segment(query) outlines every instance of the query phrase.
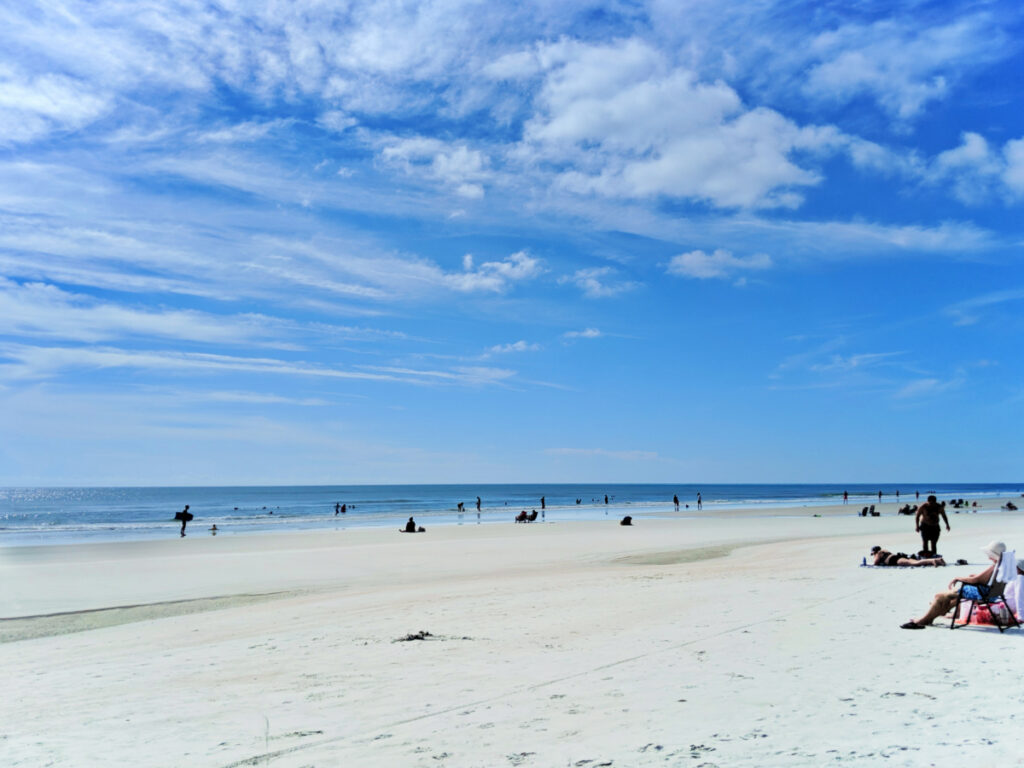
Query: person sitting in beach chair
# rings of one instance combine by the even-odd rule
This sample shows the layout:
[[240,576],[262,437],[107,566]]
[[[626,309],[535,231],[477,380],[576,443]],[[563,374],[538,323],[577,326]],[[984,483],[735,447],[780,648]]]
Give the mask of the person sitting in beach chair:
[[[922,629],[932,624],[936,618],[953,611],[951,627],[954,629],[961,601],[966,600],[985,603],[990,605],[997,602],[1005,605],[1002,594],[1008,579],[1005,574],[999,574],[1000,566],[1008,565],[1011,558],[1003,559],[1006,548],[1004,542],[992,542],[983,549],[992,564],[981,573],[950,581],[948,590],[936,594],[932,603],[927,612],[919,618],[911,620],[900,626],[904,629]],[[1007,608],[1013,625],[1020,626]],[[1001,633],[1006,628],[998,624]]]
[[524,510],[523,510],[515,517],[514,522],[519,523],[523,523],[527,522],[528,518],[528,513]]
[[903,552],[893,553],[876,545],[870,550],[873,557],[873,565],[889,567],[927,567],[946,566],[945,561],[941,558],[913,558]]
[[[1012,626],[1021,627],[1014,613],[1004,596],[1007,585],[1015,581],[1018,573],[1017,561],[1014,551],[1006,551],[1005,546],[1002,542],[993,542],[983,549],[990,559],[994,561],[987,584],[969,585],[963,583],[958,591],[957,601],[952,613],[950,629],[956,629],[962,602],[970,601],[970,608],[962,624],[969,624],[976,609],[979,609],[979,623],[994,623],[1001,633]],[[988,615],[986,622],[982,616],[982,607]]]
[[534,508],[526,518],[525,522],[534,522],[537,520],[538,514]]

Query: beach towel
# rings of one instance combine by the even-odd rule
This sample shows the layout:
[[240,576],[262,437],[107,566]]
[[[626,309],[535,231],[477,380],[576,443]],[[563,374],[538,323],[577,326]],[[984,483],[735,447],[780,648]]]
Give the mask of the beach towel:
[[[956,620],[956,624],[961,626],[966,624],[986,626],[995,626],[997,623],[992,614],[996,611],[998,618],[998,622],[1004,625],[1009,621],[1006,613],[1007,609],[1000,605],[978,604],[974,606],[975,610],[971,611],[971,601],[963,601],[960,605],[960,612]],[[966,621],[970,614],[970,622]]]
[[994,575],[994,581],[1008,584],[1016,579],[1017,575],[1017,560],[1015,555],[1015,551],[1004,551]]

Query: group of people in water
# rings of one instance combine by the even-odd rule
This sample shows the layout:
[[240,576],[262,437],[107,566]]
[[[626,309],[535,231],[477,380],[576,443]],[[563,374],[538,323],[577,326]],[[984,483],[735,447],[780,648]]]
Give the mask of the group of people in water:
[[[180,536],[185,537],[187,523],[194,519],[194,515],[189,510],[189,505],[185,505],[184,510],[174,515],[174,520],[181,523]],[[523,509],[513,520],[518,523],[535,522],[539,516],[535,508],[529,514]],[[351,509],[355,509],[357,505],[339,501],[334,504],[334,516],[345,515]],[[402,530],[402,532],[423,532],[425,529],[416,525],[412,517]],[[544,521],[547,507],[546,496],[541,496],[539,500],[540,504],[540,520]],[[478,521],[482,510],[482,497],[477,496],[475,502]],[[702,495],[699,491],[696,496],[696,509],[702,509]],[[676,512],[680,510],[680,501],[677,493],[672,500]],[[632,517],[627,515],[620,521],[620,525],[632,525]],[[457,503],[456,509],[461,515],[465,510],[465,503],[461,501]],[[609,505],[614,498],[606,494],[603,496],[603,505]],[[210,529],[211,535],[216,535],[218,531],[217,526],[213,525]],[[582,504],[582,498],[574,498],[576,506]],[[594,498],[592,502],[601,503],[602,499]],[[688,503],[685,508],[689,509]],[[273,514],[272,510],[267,513]]]

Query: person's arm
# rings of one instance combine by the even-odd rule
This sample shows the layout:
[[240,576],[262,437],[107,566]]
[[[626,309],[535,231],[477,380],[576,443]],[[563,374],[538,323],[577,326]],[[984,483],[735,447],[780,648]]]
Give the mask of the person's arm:
[[884,550],[880,550],[874,557],[873,565],[877,566],[881,565],[890,553]]
[[920,533],[920,522],[923,515],[923,506],[919,507],[917,513],[915,517],[915,531]]
[[950,527],[949,522],[944,509],[940,507],[940,514],[946,526],[947,532],[950,531]]
[[963,584],[978,585],[986,585],[988,584],[995,566],[992,565],[984,571],[978,574],[959,579],[954,579],[950,584],[950,588],[953,589],[955,584],[959,582]]

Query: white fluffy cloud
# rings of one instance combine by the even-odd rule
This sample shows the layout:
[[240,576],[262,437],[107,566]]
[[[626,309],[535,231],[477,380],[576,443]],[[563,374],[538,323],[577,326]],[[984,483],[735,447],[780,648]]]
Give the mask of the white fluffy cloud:
[[449,273],[445,275],[445,282],[452,288],[458,291],[467,292],[481,290],[499,293],[505,291],[513,284],[535,278],[543,272],[543,267],[539,259],[530,256],[525,252],[517,252],[500,261],[483,263],[475,267],[472,255],[468,254],[463,258],[463,271],[459,273]]
[[711,253],[697,250],[673,256],[667,267],[667,272],[672,275],[700,279],[710,279],[715,278],[728,279],[753,271],[761,271],[771,268],[773,262],[768,254],[757,254],[747,257],[737,257],[727,250],[719,249]]
[[[795,207],[802,199],[797,190],[819,183],[819,174],[797,164],[794,154],[820,151],[836,144],[838,132],[831,128],[801,127],[770,108],[746,108],[734,90],[723,82],[703,83],[695,73],[672,64],[663,54],[640,40],[631,39],[610,46],[565,42],[538,47],[532,58],[544,77],[536,101],[537,113],[526,123],[520,157],[537,157],[570,167],[557,175],[562,188],[579,193],[595,193],[611,197],[651,198],[664,195],[704,201],[719,207]],[[499,62],[499,72],[529,72],[529,59]]]
[[955,196],[967,204],[980,204],[996,194],[1010,200],[1024,197],[1024,137],[1006,142],[1001,150],[991,147],[986,139],[977,133],[964,132],[960,146],[939,154],[925,171],[925,178],[931,182],[950,185]]
[[334,132],[340,133],[356,125],[358,121],[350,115],[340,110],[331,110],[324,113],[318,118],[317,122],[321,127]]
[[385,140],[380,156],[385,162],[398,167],[408,174],[424,176],[447,186],[460,196],[472,199],[483,197],[484,193],[483,183],[490,178],[488,157],[480,150],[472,149],[465,143],[450,144],[434,138],[415,137],[411,138]]

